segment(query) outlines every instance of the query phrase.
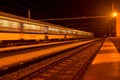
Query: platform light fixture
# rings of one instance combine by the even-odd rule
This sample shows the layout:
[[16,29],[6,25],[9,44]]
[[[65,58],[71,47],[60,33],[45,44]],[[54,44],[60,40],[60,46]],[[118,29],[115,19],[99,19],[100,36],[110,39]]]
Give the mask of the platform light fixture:
[[114,18],[115,17],[117,16],[117,12],[113,12],[112,14]]

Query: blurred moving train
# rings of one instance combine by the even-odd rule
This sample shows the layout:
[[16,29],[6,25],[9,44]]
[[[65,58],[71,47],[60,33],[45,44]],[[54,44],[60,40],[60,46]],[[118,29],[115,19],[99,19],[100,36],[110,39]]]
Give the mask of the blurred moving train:
[[12,15],[7,13],[1,12],[0,13],[0,43],[4,45],[14,45],[15,43],[28,42],[38,42],[44,40],[55,40],[76,39],[76,38],[78,39],[93,38],[94,36],[94,34],[93,33],[77,30],[72,29],[63,27],[64,26],[55,25],[50,23],[34,20],[29,20],[29,19],[18,16]]

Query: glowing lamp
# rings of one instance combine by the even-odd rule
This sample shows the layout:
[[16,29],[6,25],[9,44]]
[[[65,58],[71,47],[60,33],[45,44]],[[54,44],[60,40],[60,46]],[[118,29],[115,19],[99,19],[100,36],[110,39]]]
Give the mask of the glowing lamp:
[[116,17],[117,15],[117,13],[115,11],[113,14],[113,17]]

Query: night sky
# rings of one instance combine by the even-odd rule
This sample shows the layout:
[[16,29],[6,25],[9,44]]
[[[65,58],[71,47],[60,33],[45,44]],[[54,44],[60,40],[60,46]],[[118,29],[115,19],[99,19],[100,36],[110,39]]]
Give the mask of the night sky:
[[[27,17],[27,11],[30,10],[31,12],[31,18],[33,19],[42,20],[40,19],[57,18],[68,18],[75,17],[92,16],[107,16],[111,14],[112,10],[112,2],[114,1],[115,3],[115,8],[119,11],[120,8],[119,3],[120,5],[120,0],[4,0],[0,0],[0,11],[6,12],[12,14],[18,15],[20,16]],[[51,21],[49,22],[54,23],[60,25],[66,26],[71,28],[83,30],[96,33],[95,34],[95,36],[102,36],[106,34],[107,36],[109,33],[109,26],[110,20],[106,18],[101,18],[103,19],[90,19],[74,20],[56,21]]]

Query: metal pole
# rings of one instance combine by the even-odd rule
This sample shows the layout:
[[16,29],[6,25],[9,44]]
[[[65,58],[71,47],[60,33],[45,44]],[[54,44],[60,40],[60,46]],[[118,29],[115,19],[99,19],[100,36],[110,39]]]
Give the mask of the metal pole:
[[68,23],[66,23],[66,29],[68,27]]
[[114,12],[114,7],[115,9],[114,5],[114,1],[112,4],[112,12]]
[[30,10],[28,10],[28,18],[30,21],[31,15],[30,17],[31,13],[30,15]]

